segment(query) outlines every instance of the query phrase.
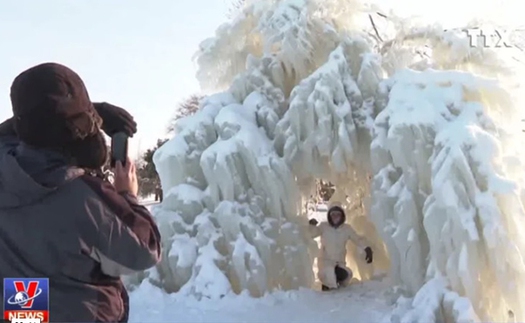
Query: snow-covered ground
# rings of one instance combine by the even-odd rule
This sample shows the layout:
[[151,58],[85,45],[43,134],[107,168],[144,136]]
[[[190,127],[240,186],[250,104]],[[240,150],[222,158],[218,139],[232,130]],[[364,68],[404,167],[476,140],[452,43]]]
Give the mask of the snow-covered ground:
[[354,323],[365,322],[390,322],[390,317],[392,310],[386,290],[387,283],[373,281],[353,284],[343,290],[328,293],[307,289],[303,289],[296,291],[278,292],[256,299],[243,295],[227,297],[221,300],[204,300],[198,301],[193,298],[182,297],[175,294],[167,295],[158,288],[145,281],[139,288],[130,294],[131,309],[130,314],[130,322],[264,322],[350,322]]
[[[295,291],[280,291],[269,294],[261,298],[252,298],[245,294],[237,295],[230,295],[220,300],[199,300],[178,294],[169,295],[145,280],[139,287],[130,293],[131,310],[130,315],[130,322],[248,322],[353,322],[391,322],[393,306],[395,300],[389,292],[389,284],[385,281],[370,281],[362,283],[355,281],[347,288],[333,292],[319,292],[319,281],[315,286],[315,290],[309,289],[302,289]],[[321,206],[314,212],[310,214],[308,218],[315,218],[320,222],[326,219],[326,206]],[[159,204],[150,200],[141,202],[153,213]]]
[[327,218],[326,217],[328,209],[328,206],[326,205],[317,205],[316,209],[314,212],[310,212],[308,215],[308,219],[316,219],[319,223],[322,222],[326,221]]

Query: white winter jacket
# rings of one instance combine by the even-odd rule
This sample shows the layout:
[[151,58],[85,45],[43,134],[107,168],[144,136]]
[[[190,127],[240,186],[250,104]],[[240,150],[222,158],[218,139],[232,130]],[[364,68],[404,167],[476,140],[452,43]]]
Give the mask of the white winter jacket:
[[331,262],[345,266],[346,262],[346,253],[347,255],[346,244],[349,239],[350,240],[362,249],[367,247],[367,240],[360,236],[353,230],[351,226],[345,223],[337,227],[334,227],[325,221],[316,226],[310,225],[310,231],[312,238],[321,237],[321,252],[319,256],[320,260]]
[[[323,222],[316,226],[310,224],[310,233],[312,238],[321,237],[321,251],[318,260],[318,277],[322,284],[330,288],[336,288],[340,286],[344,286],[352,279],[353,275],[352,270],[346,267],[346,256],[347,252],[346,245],[349,240],[356,244],[359,248],[364,249],[368,244],[365,238],[361,237],[353,230],[351,226],[345,223],[346,215],[343,209],[339,206],[332,206],[327,213],[327,222]],[[336,209],[341,211],[343,216],[343,224],[336,226],[332,224],[329,216],[330,212]],[[338,281],[335,272],[336,266],[347,271],[348,277],[342,281]]]

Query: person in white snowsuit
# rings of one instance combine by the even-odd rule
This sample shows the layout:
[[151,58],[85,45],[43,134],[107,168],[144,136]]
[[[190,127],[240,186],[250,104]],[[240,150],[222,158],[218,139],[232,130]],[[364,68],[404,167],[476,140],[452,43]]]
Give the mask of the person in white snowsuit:
[[349,224],[345,224],[346,218],[344,210],[338,206],[332,206],[327,213],[327,222],[323,222],[318,225],[317,220],[313,219],[309,220],[311,237],[313,238],[321,236],[321,251],[318,260],[318,277],[322,284],[322,290],[326,291],[339,288],[346,285],[351,279],[353,275],[352,271],[346,267],[346,242],[350,240],[365,251],[367,264],[372,262],[373,254],[365,238],[358,235]]

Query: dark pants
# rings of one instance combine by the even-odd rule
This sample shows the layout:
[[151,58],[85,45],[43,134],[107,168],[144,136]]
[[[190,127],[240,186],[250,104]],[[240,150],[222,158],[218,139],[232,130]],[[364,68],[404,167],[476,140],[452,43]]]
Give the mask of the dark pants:
[[[337,283],[341,283],[346,280],[349,276],[348,272],[345,269],[338,266],[337,265],[334,269]],[[330,288],[324,285],[322,285],[322,289],[323,291],[327,291],[331,289]]]
[[344,269],[338,266],[336,266],[335,269],[336,280],[339,284],[340,283],[344,281],[348,278],[349,275],[347,271]]

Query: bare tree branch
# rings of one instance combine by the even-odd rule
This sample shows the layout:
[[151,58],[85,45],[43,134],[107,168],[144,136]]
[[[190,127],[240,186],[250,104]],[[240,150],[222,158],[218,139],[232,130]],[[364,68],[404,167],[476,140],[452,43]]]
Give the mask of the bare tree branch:
[[377,36],[378,39],[382,42],[383,42],[383,40],[380,35],[373,19],[371,15],[369,13],[369,19]]

